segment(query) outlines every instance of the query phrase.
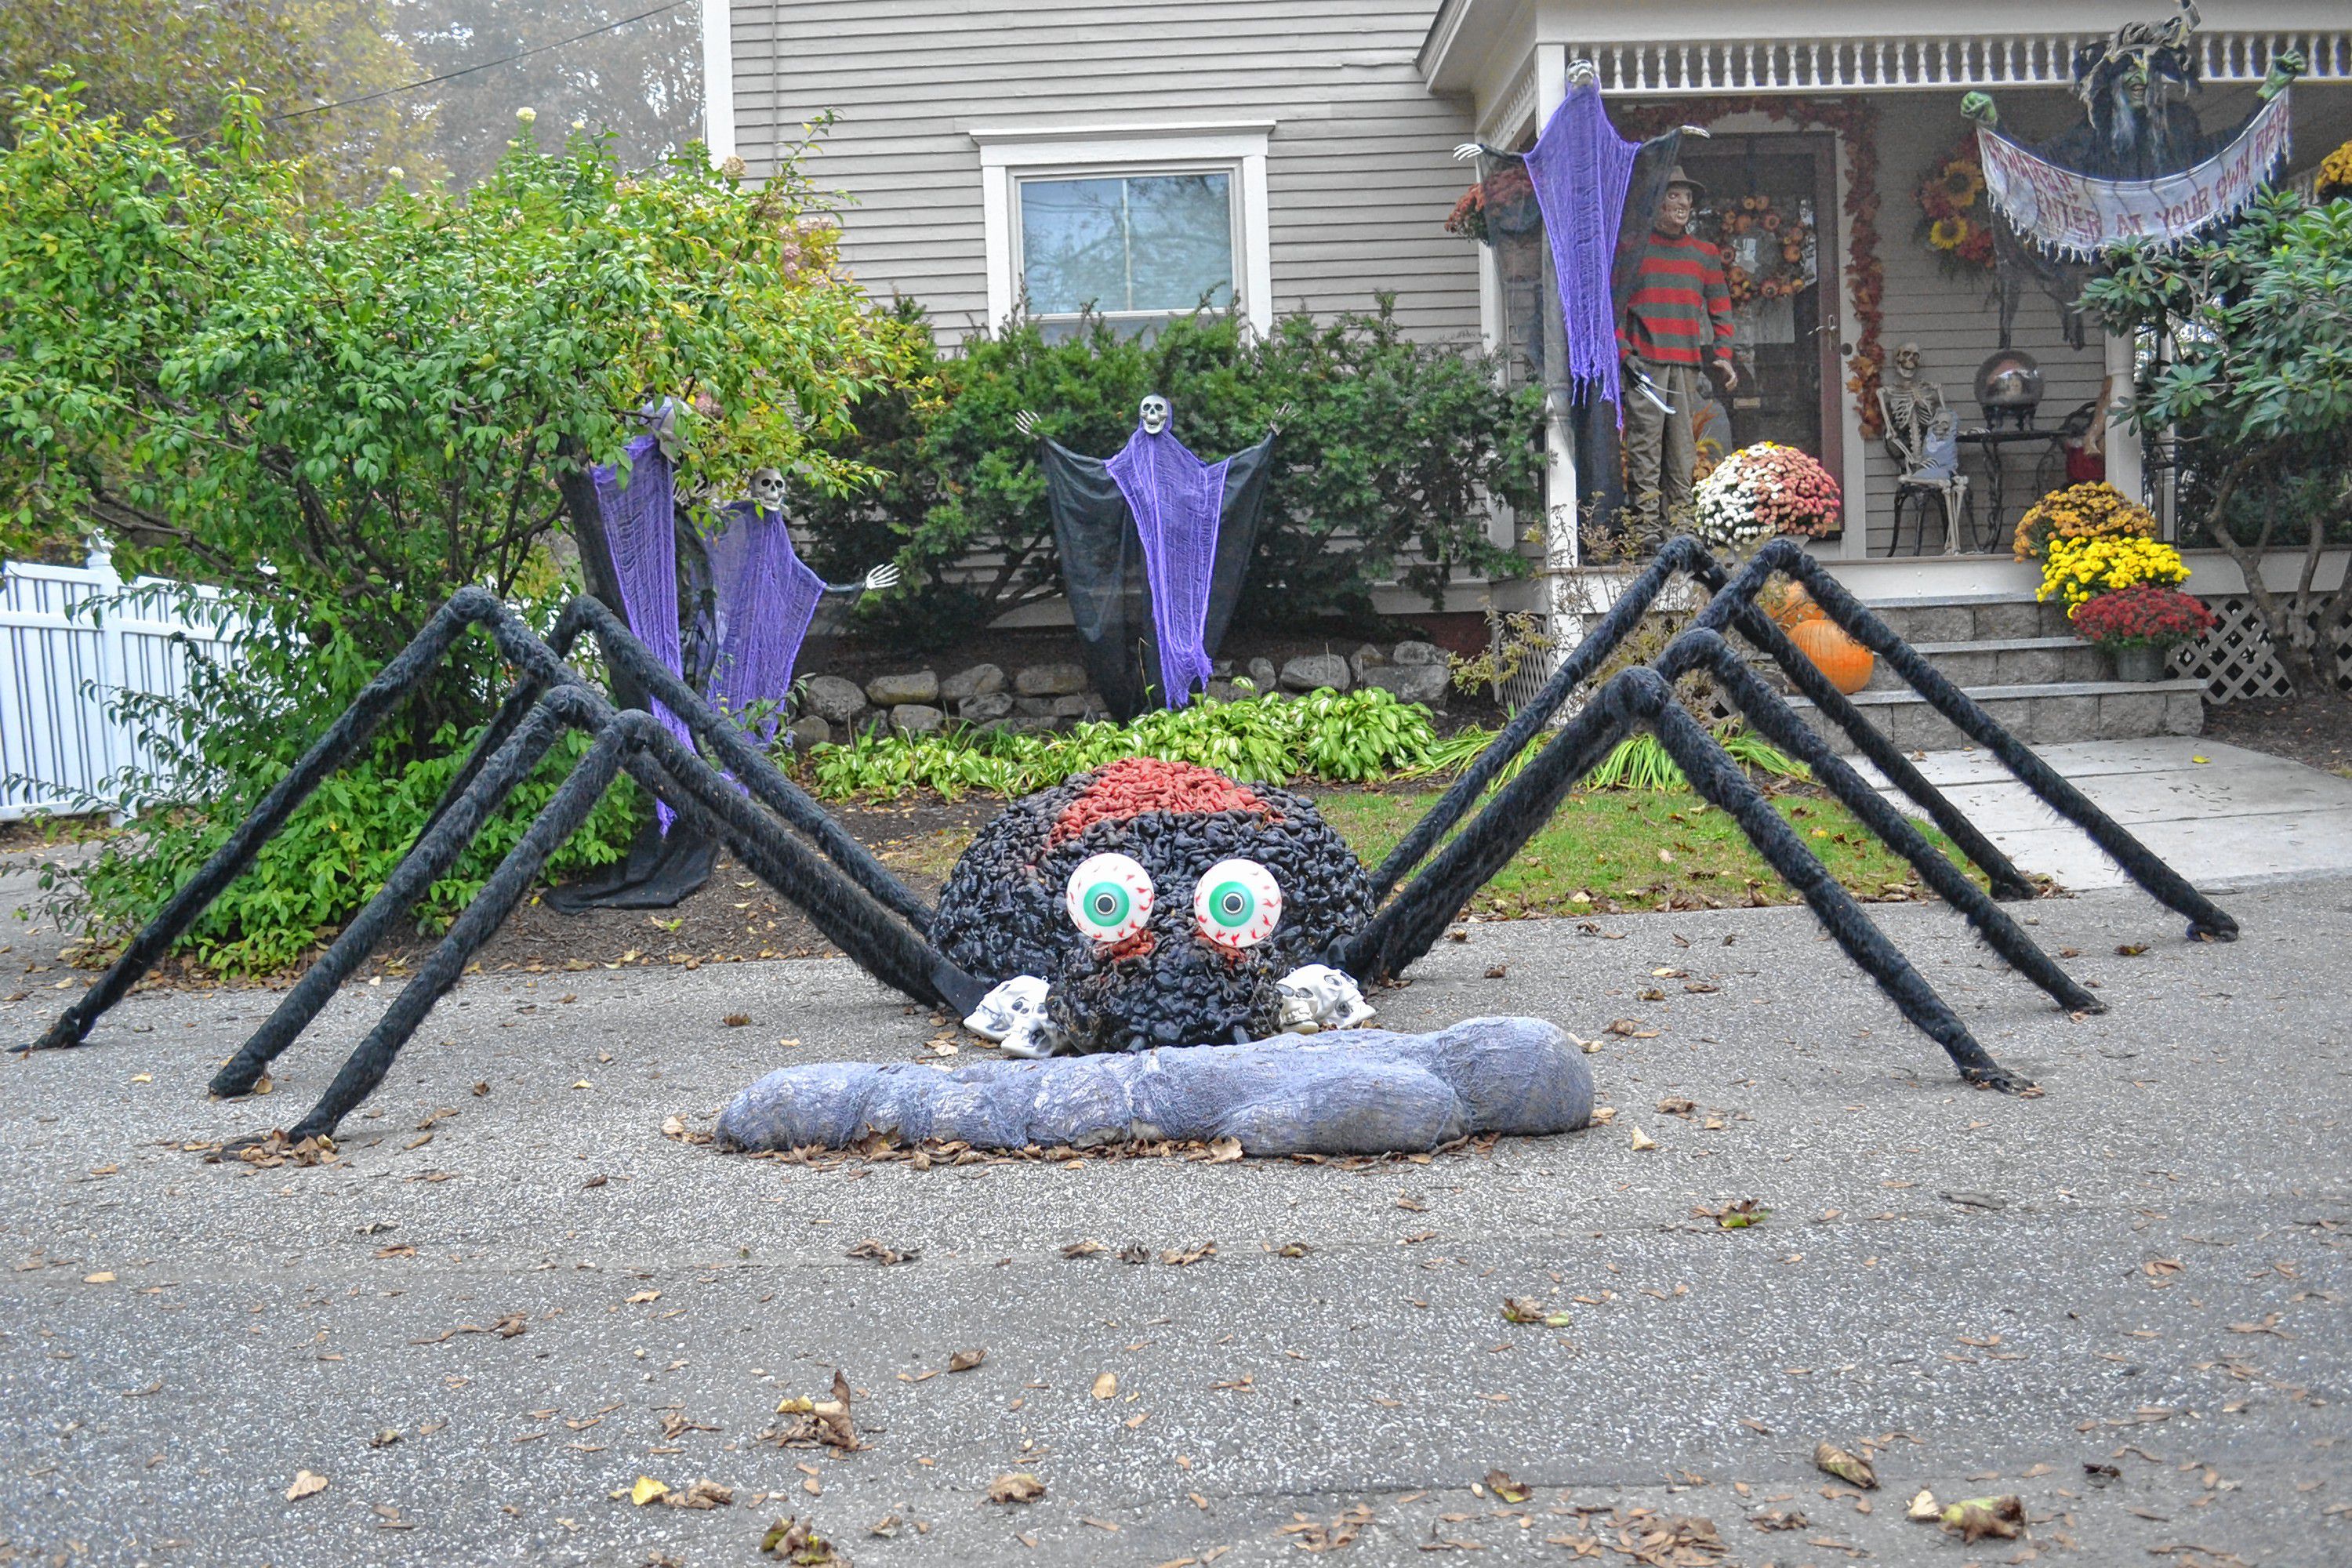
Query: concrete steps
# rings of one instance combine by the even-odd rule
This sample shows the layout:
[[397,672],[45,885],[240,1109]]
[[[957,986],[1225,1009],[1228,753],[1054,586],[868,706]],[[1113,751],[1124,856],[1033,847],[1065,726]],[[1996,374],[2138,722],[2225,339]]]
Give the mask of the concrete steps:
[[[2028,745],[2197,734],[2203,729],[2203,684],[2187,677],[2147,683],[2113,680],[2105,654],[2072,634],[2062,609],[2017,594],[1987,595],[1872,604],[1874,611],[1991,716]],[[1909,752],[1947,750],[1974,744],[1879,661],[1866,688],[1851,698],[1856,708],[1896,745]],[[1853,743],[1802,698],[1790,697],[1790,703],[1841,752],[1853,752]]]

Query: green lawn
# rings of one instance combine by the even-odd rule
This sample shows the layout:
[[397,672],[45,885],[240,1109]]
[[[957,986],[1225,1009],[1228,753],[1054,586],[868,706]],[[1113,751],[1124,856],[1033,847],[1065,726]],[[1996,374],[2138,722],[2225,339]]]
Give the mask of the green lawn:
[[[1796,896],[1751,847],[1728,816],[1689,792],[1605,791],[1570,795],[1552,819],[1473,903],[1471,913],[1503,917],[1790,902]],[[1834,876],[1860,900],[1899,900],[1927,896],[1909,865],[1878,842],[1834,799],[1805,789],[1778,795],[1773,803]],[[1435,801],[1437,795],[1336,792],[1318,795],[1318,807],[1369,866],[1377,864]],[[1958,864],[1961,858],[1934,828],[1922,826],[1930,842]]]
[[[1570,795],[1557,814],[1472,905],[1471,911],[1489,918],[1794,902],[1794,893],[1763,861],[1727,816],[1690,793],[1610,790]],[[1775,797],[1775,805],[1845,888],[1864,901],[1901,900],[1927,896],[1911,868],[1876,840],[1834,799],[1805,788],[1790,788]],[[1438,798],[1438,795],[1307,789],[1322,813],[1369,867],[1377,865]],[[886,846],[881,858],[901,871],[942,879],[971,839],[970,828],[941,828]],[[1938,832],[1919,824],[1929,841],[1958,864],[1965,864]]]

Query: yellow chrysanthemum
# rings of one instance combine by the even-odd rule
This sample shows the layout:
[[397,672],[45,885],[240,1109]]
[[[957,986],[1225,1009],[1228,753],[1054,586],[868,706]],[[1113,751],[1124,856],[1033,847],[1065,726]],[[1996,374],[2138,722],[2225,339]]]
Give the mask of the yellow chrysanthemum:
[[2159,542],[2129,535],[2083,539],[2057,539],[2051,542],[2037,600],[2061,596],[2069,613],[2094,595],[2146,584],[2176,587],[2190,574],[2176,548]]
[[2329,153],[2320,165],[2315,176],[2315,194],[2321,200],[2329,200],[2340,195],[2352,195],[2352,141],[2347,141]]

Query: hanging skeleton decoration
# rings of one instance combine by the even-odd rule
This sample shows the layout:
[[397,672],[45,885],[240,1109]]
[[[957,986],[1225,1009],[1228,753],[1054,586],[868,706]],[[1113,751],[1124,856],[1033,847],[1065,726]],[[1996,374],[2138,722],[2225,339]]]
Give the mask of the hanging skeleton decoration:
[[[1087,670],[1115,716],[1124,721],[1152,707],[1187,705],[1212,677],[1211,657],[1231,622],[1254,550],[1282,409],[1260,443],[1213,465],[1197,457],[1174,436],[1169,399],[1155,393],[1140,400],[1136,430],[1121,452],[1107,461],[1084,457],[1050,439],[1041,439],[1041,457],[1065,585]],[[1015,421],[1023,435],[1038,436],[1038,417],[1024,410]]]
[[[2306,67],[2301,53],[2284,49],[2272,57],[2253,110],[2227,133],[2208,133],[2191,100],[2202,89],[2195,29],[2200,20],[2192,0],[2179,0],[2179,14],[2161,23],[2126,23],[2105,40],[2079,46],[2073,60],[2074,95],[2084,106],[2085,120],[2029,152],[2053,181],[2077,175],[2099,184],[2081,186],[2068,205],[2086,210],[2105,200],[2132,215],[2127,233],[2165,241],[2235,216],[2275,156],[2253,159],[2241,178],[2217,174],[2204,191],[2164,187],[2245,138],[2283,152],[2286,127],[2282,96]],[[2057,304],[2068,343],[2082,348],[2086,323],[2076,306],[2095,264],[2094,245],[2053,242],[2044,225],[2008,209],[1993,229],[2001,309],[2000,347],[2010,348],[2016,309],[2028,282],[2040,286]],[[1982,128],[1980,140],[1999,141],[1999,113],[1988,94],[1973,90],[1962,99],[1961,113]],[[2003,182],[1988,142],[1987,174],[1997,210],[2003,209]],[[2177,232],[2167,229],[2181,211],[2200,215]]]
[[[588,486],[570,486],[572,512],[593,574],[609,582],[630,626],[671,672],[687,678],[730,714],[741,716],[764,707],[761,737],[772,742],[802,647],[825,600],[840,605],[836,622],[864,592],[896,585],[898,569],[887,563],[848,583],[825,583],[798,558],[782,513],[788,489],[782,470],[763,466],[751,475],[749,500],[719,510],[712,533],[678,516],[673,405],[667,401],[647,416],[647,432],[628,444],[626,480],[615,465],[592,468]],[[545,901],[560,910],[672,908],[705,883],[716,863],[717,843],[693,828],[676,828],[670,808],[662,804],[619,865],[604,877],[550,891]],[[659,702],[635,689],[624,676],[614,690],[625,707],[647,707],[683,741],[687,731]],[[681,558],[689,623],[679,626]]]
[[[1999,1064],[1674,696],[1675,681],[1702,670],[1759,733],[1793,754],[2007,963],[2068,1013],[2103,1011],[1995,900],[2032,897],[2032,886],[1792,644],[1754,601],[1771,574],[1784,572],[1916,692],[2207,940],[2234,939],[2236,923],[1992,720],[1788,538],[1766,544],[1735,578],[1694,538],[1674,540],[1381,866],[1362,867],[1302,797],[1196,768],[1131,759],[1017,802],[967,850],[935,910],[918,899],[595,599],[574,599],[545,644],[485,589],[461,590],[390,664],[90,987],[27,1049],[74,1047],[117,1004],[471,626],[486,629],[518,679],[417,839],[369,902],[212,1082],[216,1094],[246,1094],[571,727],[594,737],[586,753],[289,1136],[330,1133],[387,1075],[398,1052],[622,771],[730,850],[871,975],[917,1003],[979,1017],[992,988],[1029,976],[996,1000],[1009,1021],[1043,1013],[1060,1044],[1094,1052],[1223,1042],[1277,1030],[1328,1000],[1350,1022],[1361,1018],[1336,986],[1317,986],[1316,963],[1368,985],[1403,973],[1546,823],[1570,790],[1631,731],[1652,731],[1708,803],[1724,810],[1908,1021],[1940,1044],[1967,1081],[2017,1091],[2032,1086]],[[1604,680],[1483,808],[1480,799],[1684,575],[1710,592],[1710,602],[1655,659]],[[1757,648],[1988,877],[1991,896],[1934,847],[1769,688],[1729,638],[1735,634]],[[593,632],[604,668],[643,684],[711,755],[707,762],[645,710],[619,710],[564,660],[581,634]]]

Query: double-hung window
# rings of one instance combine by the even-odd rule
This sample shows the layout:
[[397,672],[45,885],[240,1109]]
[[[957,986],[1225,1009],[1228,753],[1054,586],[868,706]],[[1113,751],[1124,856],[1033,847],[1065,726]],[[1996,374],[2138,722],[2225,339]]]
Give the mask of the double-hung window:
[[1269,321],[1264,164],[1266,126],[1158,128],[1129,133],[1102,130],[974,131],[982,152],[991,317],[999,321],[1020,307],[1051,334],[1069,331],[1088,312],[1106,318],[1120,331],[1139,332],[1200,309],[1236,310],[1262,330]]

